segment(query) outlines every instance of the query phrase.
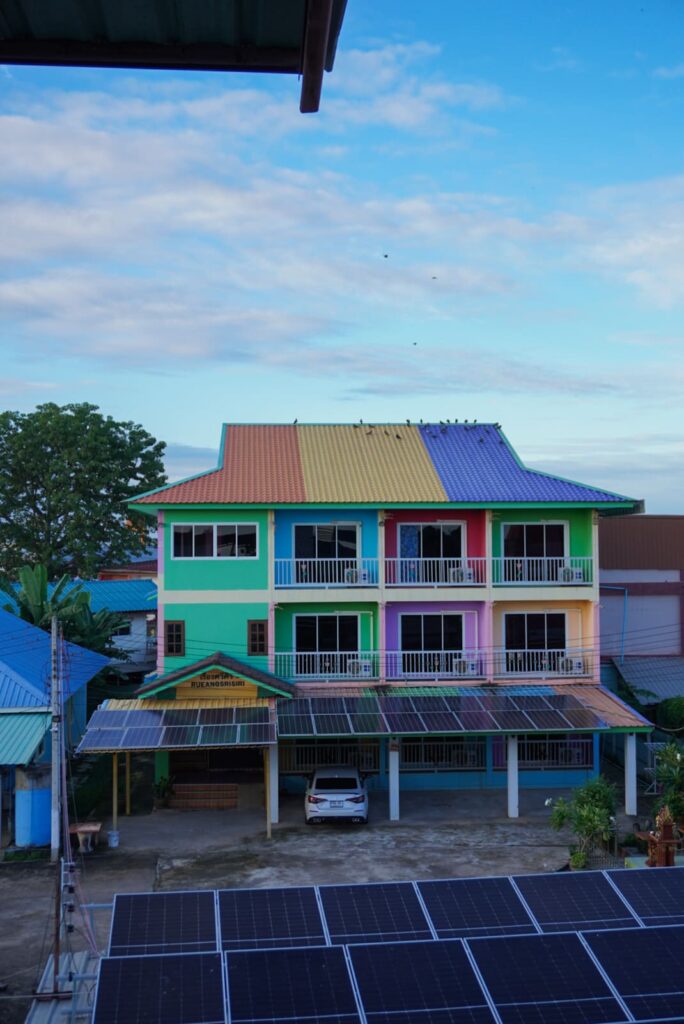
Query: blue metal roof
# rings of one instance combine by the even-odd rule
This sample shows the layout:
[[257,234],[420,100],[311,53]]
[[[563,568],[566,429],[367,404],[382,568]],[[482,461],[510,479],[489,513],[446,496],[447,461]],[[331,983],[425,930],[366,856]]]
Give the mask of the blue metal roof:
[[684,697],[684,656],[628,656],[622,661],[614,657],[613,663],[622,677],[635,691],[640,703],[644,705],[658,704],[662,701],[676,697]]
[[[51,642],[49,634],[12,614],[0,609],[0,707],[12,708],[45,706],[48,702],[47,696],[51,674]],[[66,641],[64,647],[65,655],[63,664],[64,696],[65,700],[79,690],[91,678],[109,663],[109,659]]]
[[154,581],[147,579],[132,579],[130,580],[114,580],[74,581],[74,586],[80,583],[83,591],[88,592],[91,598],[90,606],[93,613],[105,609],[114,612],[156,612],[157,589]]
[[600,505],[629,502],[634,503],[634,499],[527,468],[522,464],[501,429],[494,424],[470,425],[461,424],[453,425],[421,425],[420,430],[423,442],[436,469],[449,500],[453,502],[489,502],[493,503],[522,502],[579,502]]

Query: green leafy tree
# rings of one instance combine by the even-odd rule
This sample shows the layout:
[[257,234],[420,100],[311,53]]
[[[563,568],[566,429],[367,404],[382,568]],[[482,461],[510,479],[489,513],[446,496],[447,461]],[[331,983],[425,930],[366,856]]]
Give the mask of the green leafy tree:
[[656,811],[667,805],[673,817],[677,821],[684,819],[684,748],[677,741],[672,741],[658,753],[656,762],[655,775],[656,780],[661,790],[656,806]]
[[44,564],[51,580],[68,571],[72,576],[93,577],[101,565],[121,562],[144,552],[152,539],[150,520],[127,509],[127,502],[136,495],[166,483],[162,459],[165,447],[138,424],[117,421],[100,413],[97,406],[86,403],[59,405],[48,403],[27,414],[9,411],[0,414],[0,573],[11,578],[23,564]]
[[615,827],[616,793],[615,786],[599,775],[578,788],[569,802],[562,798],[555,801],[546,801],[552,806],[551,827],[559,831],[569,826],[576,840],[576,845],[572,857],[573,867],[585,867],[587,860],[587,855],[600,840],[606,841]]
[[4,605],[4,610],[16,614],[22,619],[46,631],[50,631],[53,616],[57,617],[65,638],[92,651],[125,659],[126,655],[117,650],[111,639],[114,632],[127,620],[122,616],[104,609],[94,613],[90,608],[90,594],[82,589],[82,584],[73,582],[66,574],[51,588],[48,584],[47,570],[42,564],[34,567],[24,566],[19,573],[19,585],[16,589],[5,580],[0,580],[0,589],[10,599]]

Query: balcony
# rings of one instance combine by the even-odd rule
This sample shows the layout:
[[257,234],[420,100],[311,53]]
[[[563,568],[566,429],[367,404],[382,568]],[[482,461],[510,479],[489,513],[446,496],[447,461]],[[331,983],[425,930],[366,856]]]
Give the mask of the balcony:
[[536,649],[532,650],[494,650],[493,673],[495,677],[528,677],[532,676],[547,677],[585,677],[593,675],[594,652],[586,649],[551,649],[547,650]]
[[378,652],[343,651],[333,652],[291,652],[275,654],[275,674],[282,678],[292,680],[313,680],[336,681],[375,680],[380,678],[381,656]]
[[486,558],[389,558],[385,560],[386,585],[400,587],[460,587],[481,586],[486,584]]
[[593,583],[593,559],[589,557],[558,557],[547,558],[524,558],[506,557],[493,559],[493,583],[496,587],[500,585],[521,586],[587,586]]
[[327,559],[323,558],[275,559],[275,588],[325,588],[376,587],[378,583],[378,560],[374,558]]
[[480,651],[393,651],[386,654],[386,679],[462,679],[482,677],[484,673],[484,661]]

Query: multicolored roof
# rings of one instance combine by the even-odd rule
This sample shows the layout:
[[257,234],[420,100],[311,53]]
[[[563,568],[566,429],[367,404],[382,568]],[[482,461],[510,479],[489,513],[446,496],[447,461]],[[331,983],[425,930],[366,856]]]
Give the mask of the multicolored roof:
[[135,505],[160,506],[186,504],[402,504],[576,503],[598,506],[635,507],[636,500],[524,467],[498,425],[493,424],[359,425],[225,425],[219,467],[136,498]]

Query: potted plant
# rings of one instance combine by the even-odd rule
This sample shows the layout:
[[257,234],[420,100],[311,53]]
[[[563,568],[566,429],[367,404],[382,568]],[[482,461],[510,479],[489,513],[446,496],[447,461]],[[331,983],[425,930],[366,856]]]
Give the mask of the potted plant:
[[576,841],[571,848],[570,867],[577,870],[587,867],[590,852],[601,842],[607,842],[615,828],[616,791],[614,785],[599,775],[578,788],[570,801],[561,798],[556,801],[547,800],[547,806],[553,806],[551,817],[551,827],[559,831],[569,826]]
[[658,753],[655,768],[655,778],[660,790],[655,810],[660,811],[663,807],[667,806],[673,819],[680,831],[684,828],[684,758],[681,747],[676,741],[672,741]]

